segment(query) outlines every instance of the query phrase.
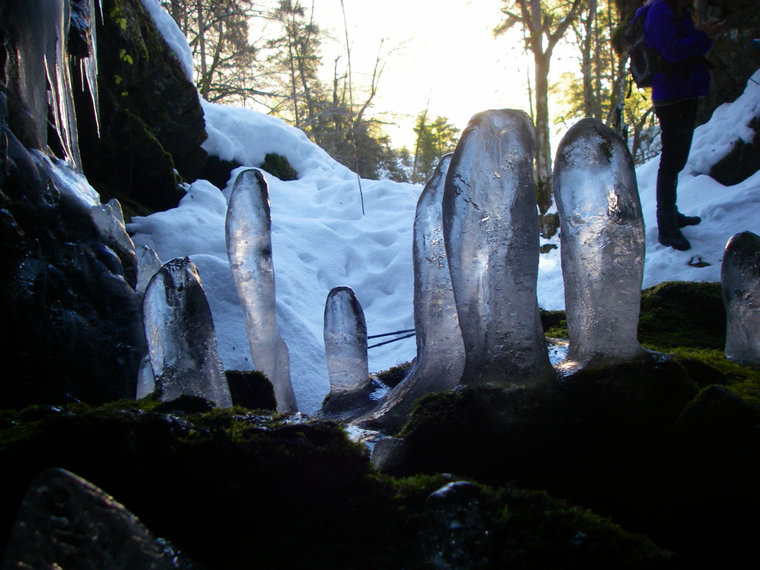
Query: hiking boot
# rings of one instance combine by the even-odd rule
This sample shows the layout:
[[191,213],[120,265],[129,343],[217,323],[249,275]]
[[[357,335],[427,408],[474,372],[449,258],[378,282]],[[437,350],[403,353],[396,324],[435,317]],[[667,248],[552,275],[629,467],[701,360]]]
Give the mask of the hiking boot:
[[659,243],[665,246],[673,248],[677,250],[684,251],[691,249],[690,243],[683,235],[678,228],[674,231],[670,231],[666,232],[660,231],[658,238]]
[[682,251],[690,250],[691,246],[688,240],[682,234],[680,230],[678,214],[677,210],[673,209],[657,210],[658,236],[658,240],[660,244]]
[[678,228],[682,228],[688,226],[698,225],[702,221],[701,217],[695,216],[686,216],[677,211],[676,217]]

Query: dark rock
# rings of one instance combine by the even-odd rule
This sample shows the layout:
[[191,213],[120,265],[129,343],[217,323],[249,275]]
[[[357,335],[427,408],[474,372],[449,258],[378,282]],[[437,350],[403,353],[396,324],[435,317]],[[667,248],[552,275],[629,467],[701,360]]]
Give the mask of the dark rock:
[[335,394],[331,393],[326,396],[319,412],[319,416],[328,419],[347,422],[360,416],[375,407],[378,403],[382,394],[387,393],[388,387],[372,376],[366,385],[350,392]]
[[742,139],[737,139],[728,154],[719,161],[711,168],[709,175],[722,184],[728,186],[740,183],[760,169],[760,117],[755,117],[748,125],[756,134],[750,142],[746,142]]
[[684,411],[675,428],[675,437],[689,453],[697,454],[706,468],[724,473],[729,476],[724,482],[728,484],[733,477],[742,477],[741,473],[746,470],[735,463],[751,460],[757,464],[760,459],[760,455],[753,457],[748,451],[753,449],[760,454],[760,411],[724,386],[712,385],[704,389]]
[[707,122],[713,110],[723,103],[735,100],[745,89],[748,79],[760,66],[760,51],[751,44],[752,39],[760,37],[760,16],[752,0],[711,0],[709,3],[711,7],[720,9],[730,28],[729,32],[715,41],[707,57],[712,66],[711,71],[712,81],[710,93],[702,104],[698,118],[699,123]]
[[130,213],[167,209],[176,206],[183,193],[178,184],[183,180],[195,180],[205,164],[206,152],[199,146],[206,139],[205,124],[196,88],[186,77],[177,58],[163,40],[140,2],[120,0],[102,0],[104,19],[97,18],[100,113],[100,137],[96,130],[89,95],[78,86],[74,87],[78,111],[80,143],[85,173],[89,181],[101,194],[103,202],[115,196]]
[[155,411],[158,413],[203,413],[212,410],[215,406],[213,402],[197,396],[187,395],[183,395],[170,401],[163,402],[156,407]]
[[0,308],[5,318],[0,334],[0,358],[13,365],[16,374],[6,376],[0,384],[0,398],[8,408],[35,403],[56,403],[70,401],[101,402],[135,396],[136,373],[144,348],[137,295],[130,285],[135,276],[134,255],[119,257],[94,225],[88,208],[76,200],[62,195],[42,163],[38,164],[7,126],[2,126],[7,152],[2,176],[4,183],[0,197],[4,232],[10,239],[4,246],[9,255],[3,262],[0,277]]
[[285,156],[273,153],[266,153],[264,162],[258,167],[283,181],[296,180],[298,175]]
[[4,570],[14,568],[60,568],[88,570],[96,568],[115,570],[145,569],[158,570],[182,569],[191,570],[198,567],[178,553],[165,541],[160,541],[128,510],[93,484],[63,469],[51,468],[40,473],[33,482],[22,504],[11,532],[2,566]]
[[339,425],[327,422],[284,423],[281,417],[217,410],[204,414],[164,415],[146,409],[134,409],[135,403],[122,402],[124,406],[92,409],[85,406],[30,409],[0,415],[0,464],[15,466],[7,470],[0,502],[0,543],[5,543],[11,523],[31,479],[45,465],[59,465],[105,487],[131,509],[155,533],[169,540],[188,556],[210,568],[368,568],[479,568],[484,561],[497,568],[649,568],[667,556],[647,539],[624,532],[608,520],[541,494],[511,489],[499,490],[457,482],[448,492],[435,493],[456,477],[436,475],[397,480],[372,472],[364,448],[348,441]]
[[385,473],[393,473],[404,461],[405,446],[402,439],[389,437],[382,437],[374,444],[371,455],[371,462],[374,468]]
[[209,155],[203,168],[197,176],[208,181],[218,188],[224,189],[230,180],[233,170],[241,166],[237,161],[229,161],[221,159],[213,155]]
[[726,328],[726,314],[723,302],[720,283],[668,282],[642,290],[641,311],[638,333],[639,340],[644,344],[654,345],[660,348],[681,347],[712,348],[722,350],[725,342]]
[[253,371],[225,370],[225,375],[228,383],[233,405],[242,406],[251,409],[272,410],[276,410],[276,401],[272,384],[261,372]]

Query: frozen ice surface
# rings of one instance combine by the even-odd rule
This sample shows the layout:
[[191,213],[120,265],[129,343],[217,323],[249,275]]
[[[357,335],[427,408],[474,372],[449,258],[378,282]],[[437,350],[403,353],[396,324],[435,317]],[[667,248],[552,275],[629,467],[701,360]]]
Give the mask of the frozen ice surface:
[[135,256],[135,246],[127,232],[121,206],[117,199],[112,199],[105,204],[92,207],[90,211],[90,217],[98,228],[101,234],[114,244],[118,245],[119,249],[124,252],[130,252]]
[[539,249],[539,231],[532,164],[535,144],[533,124],[524,112],[513,110],[490,110],[475,115],[463,133],[450,164],[446,180],[442,207],[443,229],[454,294],[466,355],[463,383],[498,381],[522,383],[552,378],[553,372],[548,357],[540,319],[536,295]]
[[367,326],[362,308],[353,291],[348,287],[335,287],[329,293],[326,300],[324,315],[324,341],[331,396],[337,396],[366,388],[369,381],[367,345]]
[[142,359],[138,373],[136,392],[136,399],[140,399],[145,397],[155,391],[155,379],[150,359],[150,355],[148,352]]
[[275,277],[272,259],[271,218],[267,183],[259,169],[246,169],[239,173],[230,196],[226,219],[226,240],[230,267],[243,312],[254,367],[265,374],[273,385],[279,411],[285,413],[298,411],[290,377],[288,349],[280,335],[275,312]]
[[722,293],[727,317],[727,323],[725,354],[727,358],[746,365],[760,367],[760,236],[746,230],[731,237],[726,246],[721,268]]
[[414,269],[414,312],[417,352],[413,367],[402,382],[392,389],[376,409],[360,421],[369,425],[381,426],[392,429],[400,427],[406,419],[414,403],[421,397],[429,392],[449,390],[459,383],[464,369],[465,355],[454,298],[442,227],[442,203],[445,179],[453,155],[448,154],[441,159],[433,175],[427,183],[418,200],[414,225],[413,257]]
[[569,345],[566,364],[571,367],[630,359],[642,353],[637,336],[645,252],[644,226],[633,163],[625,143],[614,131],[592,119],[583,119],[570,129],[558,146],[553,177],[555,199],[560,218],[561,263],[564,283]]
[[[143,299],[143,322],[156,388],[162,401],[172,400],[182,395],[192,395],[212,400],[220,407],[228,407],[232,405],[229,389],[218,353],[215,332],[210,310],[196,267],[188,258],[176,258],[163,265],[150,282]],[[145,377],[141,374],[141,384]]]
[[156,252],[149,245],[142,245],[137,252],[137,283],[135,288],[138,293],[144,293],[151,279],[160,269],[162,264]]

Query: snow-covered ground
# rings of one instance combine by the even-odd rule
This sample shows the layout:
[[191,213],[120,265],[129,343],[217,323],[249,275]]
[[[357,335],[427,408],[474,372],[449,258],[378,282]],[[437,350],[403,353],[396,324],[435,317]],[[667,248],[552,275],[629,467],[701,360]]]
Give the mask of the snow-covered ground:
[[[420,186],[384,181],[361,180],[308,140],[302,132],[274,118],[242,108],[203,103],[209,137],[204,146],[208,153],[252,167],[262,163],[267,152],[284,155],[298,172],[299,180],[284,182],[268,174],[272,216],[272,235],[279,327],[291,354],[291,375],[300,411],[316,412],[329,389],[322,337],[324,304],[329,291],[336,286],[351,286],[365,311],[369,335],[413,328],[412,227]],[[683,230],[693,248],[683,253],[658,244],[655,217],[655,185],[657,158],[636,169],[646,227],[647,251],[643,287],[670,280],[719,281],[722,252],[732,234],[748,230],[760,235],[760,172],[736,186],[726,187],[707,176],[710,166],[722,158],[738,136],[750,141],[753,133],[746,125],[752,117],[760,115],[760,85],[750,80],[742,97],[717,109],[711,121],[697,129],[690,159],[680,178],[678,203],[682,213],[702,216],[703,224]],[[204,180],[193,183],[177,208],[132,220],[128,227],[137,246],[150,245],[164,262],[176,257],[189,256],[197,265],[212,309],[221,357],[226,369],[252,369],[243,321],[227,259],[224,231],[226,207],[235,173],[222,192]],[[539,306],[546,309],[564,309],[564,296],[558,248],[540,256],[538,291]],[[416,353],[414,337],[370,350],[370,371],[378,371],[412,359]]]

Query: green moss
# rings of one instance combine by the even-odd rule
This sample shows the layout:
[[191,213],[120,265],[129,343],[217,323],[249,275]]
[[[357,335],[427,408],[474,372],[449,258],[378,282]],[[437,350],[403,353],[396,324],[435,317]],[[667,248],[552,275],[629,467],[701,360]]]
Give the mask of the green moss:
[[566,316],[565,311],[547,311],[542,309],[540,312],[540,316],[545,336],[552,338],[568,338]]
[[689,347],[713,349],[722,349],[725,342],[725,313],[719,283],[666,282],[647,289],[642,292],[640,317],[638,333],[640,342],[646,347],[660,350],[677,347]]
[[[535,568],[538,561],[563,559],[563,568],[600,568],[599,551],[619,551],[611,565],[630,559],[637,565],[660,551],[653,545],[630,558],[643,539],[617,530],[611,522],[566,504],[514,489],[502,490],[474,484],[472,499],[430,502],[429,495],[455,479],[449,475],[421,475],[400,479],[372,472],[364,447],[348,441],[338,425],[328,422],[290,423],[286,417],[254,415],[239,408],[181,415],[161,414],[150,411],[156,402],[144,400],[99,407],[31,407],[21,411],[0,413],[0,461],[15,468],[8,473],[0,501],[0,528],[7,529],[32,477],[44,466],[61,466],[95,483],[122,502],[158,535],[166,537],[192,558],[209,568],[249,568],[252,561],[265,568],[351,568],[426,568],[441,555],[448,561],[485,553],[496,567],[518,560]],[[576,537],[580,531],[588,538],[584,545],[552,546],[556,537]]]
[[403,380],[411,367],[411,362],[404,362],[385,371],[382,371],[376,374],[376,378],[385,385],[393,388]]
[[295,180],[297,179],[297,174],[295,170],[284,156],[273,153],[266,153],[264,162],[259,166],[260,168],[284,181]]

